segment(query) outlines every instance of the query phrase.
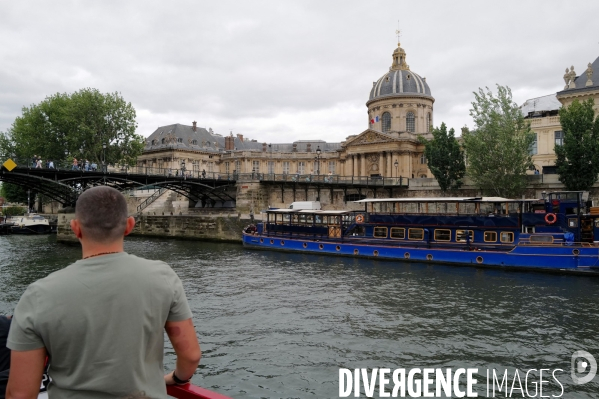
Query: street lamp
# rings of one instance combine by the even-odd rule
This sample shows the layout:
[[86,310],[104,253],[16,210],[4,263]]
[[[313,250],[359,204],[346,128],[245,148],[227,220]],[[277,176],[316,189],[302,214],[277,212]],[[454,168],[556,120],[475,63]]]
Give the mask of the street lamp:
[[399,164],[397,158],[394,163],[395,169],[396,169],[396,173],[395,176],[397,180],[398,174],[398,166]]
[[318,146],[316,150],[317,158],[316,156],[317,166],[317,175],[320,175],[320,157],[322,152],[319,146]]
[[185,161],[183,158],[181,161],[181,168],[182,176],[185,176],[185,172],[186,168],[185,167]]
[[103,151],[102,168],[104,174],[106,171],[106,162],[105,155],[106,147],[107,147],[106,143],[103,143],[102,145]]

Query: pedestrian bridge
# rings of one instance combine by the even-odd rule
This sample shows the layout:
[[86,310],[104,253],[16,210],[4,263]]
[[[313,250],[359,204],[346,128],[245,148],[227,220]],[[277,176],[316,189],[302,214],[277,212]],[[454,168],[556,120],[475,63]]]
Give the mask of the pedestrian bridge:
[[[410,181],[404,177],[391,178],[375,176],[369,177],[362,177],[331,175],[314,175],[259,173],[234,173],[226,174],[196,170],[144,167],[126,167],[100,166],[99,170],[86,170],[63,164],[58,164],[53,168],[35,168],[29,160],[22,162],[14,159],[15,165],[5,161],[0,171],[0,181],[14,184],[43,195],[66,206],[74,206],[77,198],[87,188],[100,185],[107,185],[122,191],[151,187],[159,190],[146,201],[150,202],[166,190],[171,190],[186,197],[195,202],[200,201],[210,207],[235,207],[237,187],[237,183],[256,182],[279,190],[291,189],[294,193],[298,190],[327,190],[341,189],[347,194],[347,189],[357,189],[360,194],[362,189],[374,190],[375,194],[377,189],[388,190],[389,196],[394,188],[407,187]],[[140,204],[142,209],[146,204]]]

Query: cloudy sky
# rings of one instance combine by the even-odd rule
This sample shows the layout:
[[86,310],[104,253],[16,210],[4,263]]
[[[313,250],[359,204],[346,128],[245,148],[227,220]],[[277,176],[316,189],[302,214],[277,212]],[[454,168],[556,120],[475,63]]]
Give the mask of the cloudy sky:
[[89,86],[104,92],[118,92],[137,109],[138,133],[147,136],[160,126],[176,123],[191,125],[193,121],[220,134],[239,133],[262,142],[289,142],[300,139],[320,139],[340,141],[367,128],[366,102],[373,82],[388,70],[397,40],[395,33],[399,21],[401,40],[411,70],[426,78],[435,98],[434,125],[444,121],[451,127],[473,126],[468,112],[474,91],[483,86],[507,85],[512,88],[514,101],[521,105],[525,100],[562,90],[564,69],[573,65],[578,75],[599,55],[599,1],[558,1],[320,1],[167,1],[26,1],[0,1],[0,131],[7,130],[23,108],[57,92],[72,92]]

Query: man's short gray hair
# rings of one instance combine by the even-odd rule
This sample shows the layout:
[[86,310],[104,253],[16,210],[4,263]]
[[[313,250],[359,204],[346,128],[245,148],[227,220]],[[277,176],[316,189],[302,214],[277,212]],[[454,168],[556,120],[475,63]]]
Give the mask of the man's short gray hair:
[[84,191],[79,197],[76,203],[76,209],[75,214],[84,235],[91,240],[103,243],[110,243],[123,238],[127,223],[128,214],[126,201],[123,195],[116,189],[106,186],[97,186]]

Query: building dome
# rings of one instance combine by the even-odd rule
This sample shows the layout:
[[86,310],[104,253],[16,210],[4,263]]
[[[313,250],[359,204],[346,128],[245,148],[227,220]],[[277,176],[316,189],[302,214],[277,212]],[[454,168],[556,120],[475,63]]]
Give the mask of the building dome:
[[370,92],[369,103],[376,99],[390,97],[417,96],[432,97],[430,88],[424,78],[410,70],[409,65],[406,64],[406,54],[403,48],[398,43],[398,47],[393,51],[393,63],[388,72],[375,82],[373,82],[373,86]]

